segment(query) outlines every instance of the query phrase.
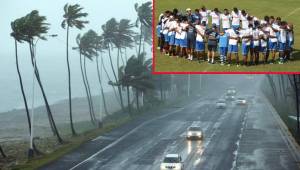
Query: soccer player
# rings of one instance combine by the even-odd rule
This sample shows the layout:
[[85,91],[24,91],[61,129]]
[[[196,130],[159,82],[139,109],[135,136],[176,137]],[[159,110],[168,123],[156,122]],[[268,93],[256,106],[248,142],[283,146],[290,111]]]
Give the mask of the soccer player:
[[266,24],[264,24],[260,27],[259,28],[260,47],[260,51],[263,55],[264,56],[264,60],[263,62],[265,65],[268,61],[268,53],[267,49],[268,50],[267,46],[268,44],[267,45],[268,41],[268,36],[266,32],[265,33]]
[[208,63],[214,64],[215,53],[217,50],[217,42],[219,37],[217,29],[217,26],[214,24],[213,24],[211,29],[207,30],[206,32],[208,39],[208,55],[207,53],[208,57]]
[[196,40],[196,32],[195,27],[191,21],[188,22],[187,33],[187,46],[188,60],[191,60],[192,62],[193,58],[194,52]]
[[229,13],[228,9],[224,9],[224,14],[221,14],[222,27],[224,32],[230,28],[230,23],[231,17]]
[[286,59],[289,60],[291,59],[290,56],[291,58],[291,54],[293,50],[294,41],[294,37],[293,24],[290,23],[289,25],[288,23],[287,32],[288,30],[287,35],[287,42],[286,55]]
[[181,55],[180,52],[180,45],[181,33],[182,29],[180,25],[180,21],[181,22],[179,18],[176,19],[177,22],[175,28],[175,52],[177,57]]
[[279,33],[279,40],[278,38],[279,46],[279,57],[280,59],[279,64],[283,64],[285,60],[284,56],[285,56],[286,47],[287,43],[287,23],[284,21],[282,21],[280,25],[280,27],[278,31]]
[[280,26],[276,25],[278,26],[273,25],[275,20],[273,16],[271,16],[270,19],[268,26],[269,36],[269,44],[268,46],[272,59],[270,63],[271,64],[275,63],[275,58],[277,50],[277,44],[278,42],[275,30],[274,31],[273,26],[277,28],[275,29],[279,29],[278,27]]
[[208,20],[209,12],[206,8],[207,7],[203,6],[202,7],[200,11],[201,19],[201,23],[203,22],[207,22],[205,23],[208,24]]
[[241,19],[240,15],[240,11],[235,7],[234,7],[231,15],[232,17],[232,27],[235,31],[239,29],[240,27],[240,17]]
[[180,42],[181,52],[181,57],[183,57],[187,55],[187,34],[188,26],[189,26],[187,17],[183,17],[182,19],[182,23],[180,24],[181,30]]
[[242,29],[246,30],[247,29],[248,29],[249,24],[248,15],[245,10],[242,10],[241,13],[241,17],[240,15],[241,19],[240,17],[242,24]]
[[228,30],[225,32],[229,34],[229,43],[228,50],[229,54],[228,61],[228,66],[232,65],[231,64],[232,55],[234,54],[236,58],[237,67],[239,67],[239,63],[238,48],[238,43],[239,37],[236,31],[232,28]]
[[250,49],[251,42],[252,36],[251,27],[253,26],[251,25],[247,27],[249,28],[240,30],[240,37],[242,40],[242,51],[243,61],[242,65],[243,65],[247,66],[248,56]]
[[212,25],[215,24],[217,28],[218,32],[220,32],[220,13],[218,9],[219,8],[215,8],[210,14],[210,15],[212,18]]
[[254,64],[257,65],[259,64],[259,60],[260,44],[260,25],[259,21],[254,21],[254,28],[252,32],[253,40],[253,50],[254,60]]
[[169,29],[168,33],[169,39],[169,47],[168,52],[169,50],[169,56],[171,57],[172,55],[175,56],[175,31],[177,22],[174,18],[174,16],[170,16],[169,25]]
[[170,11],[166,11],[163,19],[162,20],[162,30],[163,30],[162,32],[164,36],[164,42],[163,46],[165,47],[163,47],[165,51],[165,54],[168,55],[169,45],[169,35],[168,37],[170,23],[169,21],[170,15]]
[[199,59],[199,63],[201,61],[200,58],[205,61],[205,46],[204,42],[206,27],[204,23],[201,23],[200,25],[200,21],[199,19],[196,23],[196,26],[195,26],[197,34],[196,35],[196,47],[195,49],[197,57]]
[[223,29],[220,33],[219,40],[219,49],[220,53],[221,65],[223,65],[227,62],[226,61],[228,46],[228,36],[224,31]]

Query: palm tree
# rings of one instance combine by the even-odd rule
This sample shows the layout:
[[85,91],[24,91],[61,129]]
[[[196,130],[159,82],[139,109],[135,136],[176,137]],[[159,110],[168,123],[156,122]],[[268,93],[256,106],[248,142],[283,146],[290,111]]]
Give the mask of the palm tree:
[[[81,37],[80,33],[77,37],[77,42],[79,49],[80,58],[80,62],[82,77],[86,92],[88,101],[89,101],[89,105],[91,120],[93,124],[96,124],[96,120],[94,111],[93,110],[93,105],[91,96],[89,86],[86,69],[86,58],[90,59],[91,61],[93,56],[97,55],[95,43],[94,31],[90,30]],[[82,56],[84,56],[83,61],[85,63],[82,63]]]
[[[102,81],[101,72],[102,74],[103,63],[102,59],[103,47],[104,49],[103,44],[103,40],[102,36],[97,36],[96,43],[96,53],[97,51],[96,62],[97,69],[98,81],[100,86],[102,99],[104,110],[106,115],[108,115],[108,111],[107,108],[106,101],[105,97],[104,92]],[[99,53],[100,51],[101,63],[101,70],[100,72],[99,61]]]
[[80,30],[86,26],[84,25],[88,23],[88,21],[79,20],[82,18],[87,16],[88,15],[87,13],[83,13],[81,12],[83,8],[81,8],[79,4],[71,5],[66,4],[64,7],[64,13],[63,17],[64,19],[61,24],[62,28],[67,30],[66,45],[66,56],[67,60],[68,76],[68,81],[69,101],[69,111],[70,123],[71,127],[72,135],[76,135],[76,134],[73,123],[72,108],[72,102],[71,83],[71,73],[69,59],[69,29],[75,27]]
[[32,12],[25,16],[24,31],[22,37],[23,35],[23,40],[27,42],[29,46],[31,58],[31,60],[34,71],[35,76],[42,93],[48,115],[50,125],[54,134],[55,135],[56,135],[59,142],[60,143],[64,142],[63,141],[58,132],[50,107],[49,103],[42,84],[37,65],[36,63],[35,48],[36,47],[34,42],[36,39],[36,42],[41,39],[42,40],[46,40],[46,37],[43,35],[47,33],[49,28],[49,24],[44,21],[46,21],[46,17],[44,16],[40,16],[38,11],[37,10],[33,10]]
[[[118,44],[118,40],[119,24],[116,20],[115,18],[112,18],[103,25],[102,24],[103,35],[102,33],[103,40],[103,44],[106,48],[108,51],[110,62],[110,63],[113,73],[115,80],[115,84],[118,84],[118,79],[113,63],[111,53],[111,47],[112,49],[113,45]],[[118,90],[119,94],[120,102],[122,110],[124,111],[123,97],[122,96],[121,88],[122,87],[118,86]]]
[[[125,68],[120,70],[124,70],[124,72],[122,75],[121,81],[121,85],[125,86],[129,90],[129,86],[135,88],[137,109],[139,110],[139,93],[140,91],[144,92],[148,90],[149,89],[153,89],[154,85],[151,78],[152,76],[151,71],[152,61],[151,59],[145,60],[145,53],[143,53],[137,57],[136,56],[132,56],[128,61]],[[128,90],[127,92],[128,101],[130,101],[130,97],[129,92]],[[129,105],[129,110],[130,108],[130,103],[128,103]]]
[[146,29],[152,27],[152,2],[150,1],[145,3],[143,3],[140,7],[137,2],[135,5],[135,9],[137,13],[138,17],[136,22],[136,26],[138,26],[140,23],[140,29],[139,46],[138,55],[142,54],[141,53],[142,41],[143,38],[146,39],[144,35],[146,35],[148,34],[143,31],[148,31],[152,29]]

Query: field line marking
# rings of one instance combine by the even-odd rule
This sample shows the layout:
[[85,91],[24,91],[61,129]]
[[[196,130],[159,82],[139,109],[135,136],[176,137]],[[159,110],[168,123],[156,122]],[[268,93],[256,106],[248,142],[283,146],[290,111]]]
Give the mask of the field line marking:
[[[156,120],[158,120],[164,118],[168,116],[176,113],[183,110],[185,108],[181,108],[174,111],[164,115],[158,117],[147,121],[145,122],[133,129],[129,132],[118,139],[112,143],[108,145],[102,149],[92,155],[86,159],[74,166],[75,167],[70,168],[70,170],[74,170],[75,169],[84,163],[88,161],[104,151],[114,146],[138,130],[145,125],[146,125]],[[196,101],[191,103],[191,105],[198,101],[197,99]]]
[[290,12],[286,17],[288,17],[294,14],[299,10],[300,10],[300,8],[296,8],[296,9]]

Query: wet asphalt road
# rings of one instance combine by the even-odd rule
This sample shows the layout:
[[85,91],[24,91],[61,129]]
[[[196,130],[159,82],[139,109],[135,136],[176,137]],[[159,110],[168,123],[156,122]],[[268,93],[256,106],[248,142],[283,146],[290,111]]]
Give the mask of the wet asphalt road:
[[[84,145],[79,149],[44,167],[41,169],[74,169],[125,170],[159,170],[160,163],[164,155],[170,153],[179,153],[183,158],[185,169],[190,170],[281,170],[294,170],[298,169],[297,161],[293,151],[288,145],[282,134],[278,123],[272,114],[269,104],[263,98],[253,94],[253,96],[246,96],[248,103],[246,106],[238,106],[233,102],[229,102],[226,109],[216,109],[215,104],[217,97],[197,99],[182,107],[165,110],[163,114],[157,116],[150,119],[146,118],[123,128],[115,130],[91,141]],[[186,129],[193,124],[199,125],[202,129],[204,133],[204,139],[201,141],[190,141],[186,140],[185,135]]]

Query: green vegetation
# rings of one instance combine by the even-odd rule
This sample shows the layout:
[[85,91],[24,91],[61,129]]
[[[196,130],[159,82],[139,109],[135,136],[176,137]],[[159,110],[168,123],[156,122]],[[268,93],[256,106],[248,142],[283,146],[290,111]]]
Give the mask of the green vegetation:
[[252,15],[262,18],[266,15],[270,15],[279,16],[283,19],[294,24],[295,38],[295,44],[294,48],[297,49],[294,53],[294,61],[288,63],[283,65],[264,65],[253,67],[226,67],[218,65],[209,65],[206,63],[198,64],[198,62],[193,62],[192,65],[189,61],[179,60],[175,60],[161,55],[158,50],[155,50],[156,54],[155,66],[155,71],[159,72],[174,71],[208,71],[212,72],[216,71],[220,72],[224,71],[228,72],[233,71],[243,71],[241,72],[250,71],[257,71],[261,72],[272,71],[274,72],[279,71],[300,71],[300,59],[300,55],[299,51],[300,47],[300,40],[297,38],[300,37],[300,20],[298,16],[300,15],[300,1],[296,0],[263,0],[265,1],[257,0],[240,1],[232,0],[208,0],[189,1],[175,0],[156,0],[155,15],[155,20],[157,20],[159,16],[163,11],[168,10],[172,10],[173,8],[177,8],[181,11],[184,12],[186,8],[201,8],[204,4],[208,9],[212,9],[216,7],[221,10],[225,8],[231,9],[236,6],[240,9],[244,9]]

